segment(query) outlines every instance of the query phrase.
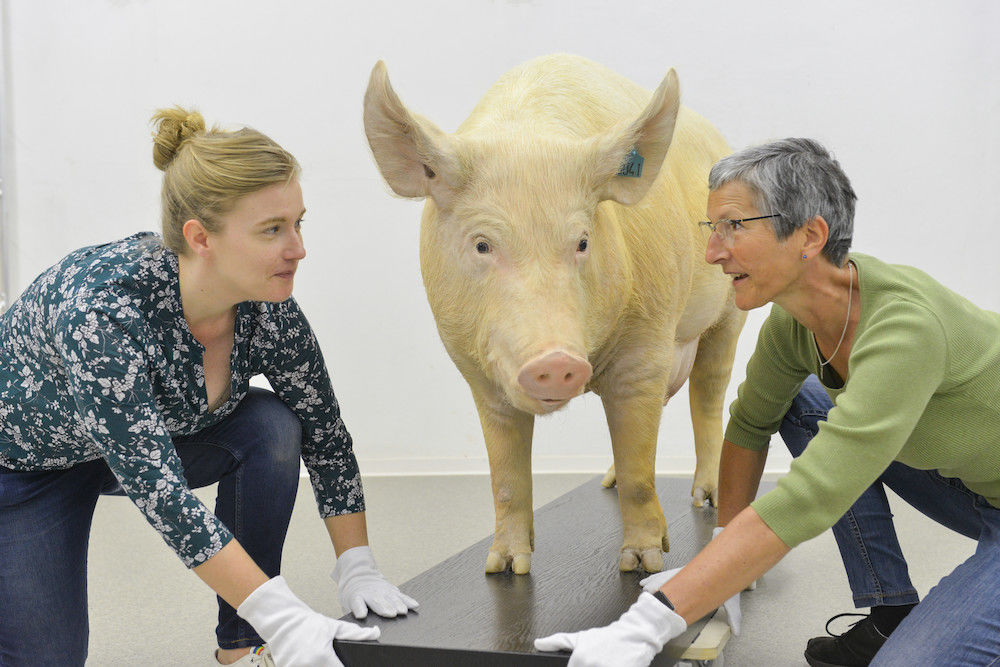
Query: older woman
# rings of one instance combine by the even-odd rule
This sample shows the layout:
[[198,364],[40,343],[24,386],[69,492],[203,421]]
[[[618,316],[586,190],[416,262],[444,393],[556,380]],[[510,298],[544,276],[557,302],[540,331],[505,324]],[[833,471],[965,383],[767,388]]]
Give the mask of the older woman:
[[[371,610],[387,617],[405,613],[417,604],[378,574],[368,546],[361,481],[352,446],[317,341],[291,294],[297,266],[305,255],[301,231],[304,209],[296,159],[268,137],[252,129],[209,131],[199,113],[173,108],[157,113],[154,162],[163,171],[162,238],[148,232],[72,252],[34,281],[0,320],[0,665],[84,665],[88,642],[86,560],[91,519],[100,494],[127,494],[175,552],[219,596],[218,662],[245,665],[340,665],[331,643],[336,638],[375,639],[379,631],[328,618],[301,603],[280,575],[282,548],[298,485],[300,458],[308,469],[319,508],[338,558],[334,573],[342,606],[362,618]],[[190,489],[219,482],[214,513]],[[249,379],[262,373],[275,392],[250,388]]]
[[[834,525],[879,479],[934,520],[980,541],[976,552],[939,583],[907,616],[908,581],[895,582],[891,597],[905,608],[884,622],[896,629],[871,635],[879,619],[849,647],[830,639],[812,639],[806,654],[810,664],[864,664],[883,665],[943,664],[988,665],[1000,656],[1000,420],[1000,315],[978,308],[918,270],[847,252],[851,241],[854,193],[838,164],[816,141],[789,139],[735,153],[714,166],[709,180],[707,260],[732,276],[736,302],[743,310],[774,303],[731,411],[720,474],[720,525],[725,526],[701,553],[679,571],[650,577],[638,601],[611,626],[536,640],[539,650],[574,650],[570,665],[646,665],[671,638],[754,581],[796,546]],[[815,375],[836,407],[798,436],[809,443],[774,490],[754,500],[770,436],[807,403],[824,412],[830,404],[817,397],[810,375]],[[877,545],[898,551],[887,513],[863,528]],[[845,553],[849,571],[856,555]],[[844,648],[861,649],[845,656]]]

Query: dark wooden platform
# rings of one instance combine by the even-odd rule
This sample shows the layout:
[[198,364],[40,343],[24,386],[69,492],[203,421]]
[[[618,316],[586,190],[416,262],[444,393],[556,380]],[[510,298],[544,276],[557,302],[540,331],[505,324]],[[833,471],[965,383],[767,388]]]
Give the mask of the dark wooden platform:
[[[398,619],[383,619],[371,613],[360,625],[379,625],[382,638],[377,642],[336,641],[336,649],[346,667],[426,667],[444,665],[451,667],[565,666],[569,654],[536,652],[532,640],[558,632],[570,632],[609,624],[618,618],[638,597],[642,573],[619,573],[617,565],[622,533],[616,490],[602,488],[599,476],[535,511],[535,550],[529,575],[486,575],[483,567],[493,536],[480,541],[400,586],[401,590],[420,601],[420,610]],[[665,570],[686,564],[710,539],[716,520],[714,507],[693,508],[690,500],[690,478],[658,478],[657,489],[668,524],[671,549],[665,556]],[[698,634],[706,619],[702,619],[664,649],[651,665],[658,667],[673,665]],[[461,512],[461,499],[456,499],[454,511]],[[350,614],[342,620],[356,621]]]

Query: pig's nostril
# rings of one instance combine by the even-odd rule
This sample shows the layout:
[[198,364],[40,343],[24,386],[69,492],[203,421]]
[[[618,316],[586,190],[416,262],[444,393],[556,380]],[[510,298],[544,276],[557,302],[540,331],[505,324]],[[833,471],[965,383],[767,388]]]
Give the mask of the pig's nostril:
[[545,381],[549,379],[549,375],[546,373],[547,374],[542,374],[539,376],[539,380],[541,381]]
[[571,373],[567,373],[564,378],[564,381],[568,382],[569,381],[573,378],[573,374]]

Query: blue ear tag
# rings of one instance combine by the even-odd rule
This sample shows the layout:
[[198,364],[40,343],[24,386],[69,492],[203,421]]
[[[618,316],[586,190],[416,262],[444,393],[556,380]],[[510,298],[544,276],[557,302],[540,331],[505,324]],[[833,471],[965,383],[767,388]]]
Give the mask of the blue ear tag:
[[634,147],[626,156],[617,174],[619,176],[630,177],[641,178],[644,163],[644,159]]

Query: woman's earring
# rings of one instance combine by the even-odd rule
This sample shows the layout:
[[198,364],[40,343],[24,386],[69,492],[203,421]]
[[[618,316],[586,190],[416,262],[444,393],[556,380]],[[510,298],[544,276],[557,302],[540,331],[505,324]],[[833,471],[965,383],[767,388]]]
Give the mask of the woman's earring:
[[802,259],[807,259],[807,254],[803,254],[802,257]]

